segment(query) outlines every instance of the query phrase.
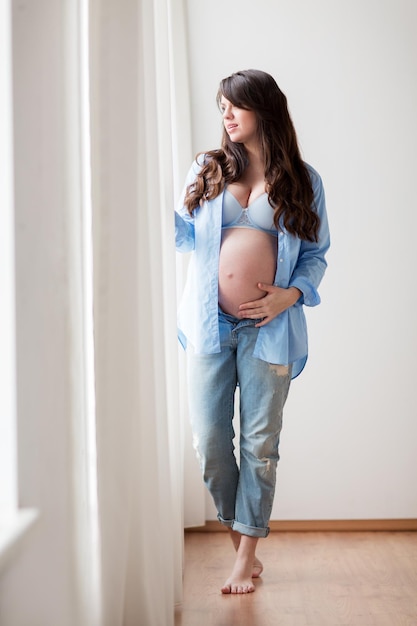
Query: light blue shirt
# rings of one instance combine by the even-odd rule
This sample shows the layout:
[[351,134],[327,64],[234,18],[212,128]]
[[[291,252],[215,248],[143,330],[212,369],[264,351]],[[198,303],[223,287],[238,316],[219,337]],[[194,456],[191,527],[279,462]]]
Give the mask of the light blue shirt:
[[[319,174],[306,163],[313,186],[315,206],[321,221],[318,242],[303,241],[283,230],[277,238],[278,246],[277,264],[274,285],[284,288],[297,287],[303,294],[294,305],[260,328],[253,356],[273,364],[293,364],[292,377],[296,377],[304,368],[308,354],[308,340],[304,306],[317,306],[321,301],[317,290],[327,266],[325,256],[330,244],[330,240],[323,185]],[[184,348],[190,342],[198,354],[211,354],[220,352],[218,316],[218,273],[221,238],[223,191],[220,195],[196,208],[191,217],[183,204],[186,187],[194,181],[201,166],[195,161],[188,174],[183,192],[175,216],[176,247],[179,252],[192,252],[186,284],[178,312],[178,337]]]

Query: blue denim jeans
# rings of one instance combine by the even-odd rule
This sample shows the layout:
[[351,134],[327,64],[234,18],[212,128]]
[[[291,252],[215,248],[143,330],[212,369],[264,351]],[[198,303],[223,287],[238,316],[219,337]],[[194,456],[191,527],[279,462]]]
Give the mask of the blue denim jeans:
[[[282,423],[283,408],[287,397],[291,379],[291,366],[270,364],[252,356],[253,351],[259,329],[255,327],[257,320],[238,319],[219,310],[219,321],[221,353],[206,355],[195,354],[191,345],[188,349],[188,384],[190,413],[195,449],[201,465],[204,481],[212,496],[218,512],[219,521],[240,533],[254,537],[266,537],[269,532],[268,526],[274,498],[279,440]],[[234,398],[238,384],[240,392],[240,462],[238,466],[234,452],[233,440],[235,435],[233,426]]]

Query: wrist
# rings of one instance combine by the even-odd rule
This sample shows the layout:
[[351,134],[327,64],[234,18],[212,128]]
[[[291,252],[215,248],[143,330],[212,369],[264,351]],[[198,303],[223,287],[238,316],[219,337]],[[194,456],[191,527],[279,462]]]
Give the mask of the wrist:
[[296,287],[289,287],[287,290],[288,292],[291,296],[292,304],[295,304],[299,299],[302,295],[302,294],[301,290]]

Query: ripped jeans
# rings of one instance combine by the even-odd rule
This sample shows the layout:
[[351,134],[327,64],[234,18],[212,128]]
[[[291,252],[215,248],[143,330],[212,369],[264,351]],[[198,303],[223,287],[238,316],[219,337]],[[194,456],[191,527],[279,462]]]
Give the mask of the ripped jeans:
[[[287,397],[291,378],[291,366],[273,365],[252,356],[253,351],[259,329],[254,326],[258,320],[238,319],[219,310],[219,321],[221,352],[217,354],[203,355],[194,353],[192,346],[187,347],[188,361],[188,383],[190,414],[195,448],[202,470],[204,481],[211,494],[218,512],[219,521],[242,534],[254,537],[266,537],[269,533],[268,525],[274,498],[279,440],[282,423],[283,408]],[[237,384],[240,392],[240,463],[235,459],[233,440],[235,435],[233,426],[234,398]]]

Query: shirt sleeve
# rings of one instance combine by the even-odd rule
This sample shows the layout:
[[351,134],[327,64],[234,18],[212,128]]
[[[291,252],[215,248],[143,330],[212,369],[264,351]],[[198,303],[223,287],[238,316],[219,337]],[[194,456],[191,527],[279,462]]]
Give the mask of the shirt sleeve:
[[290,280],[289,286],[298,288],[303,294],[301,302],[308,306],[317,306],[320,302],[320,297],[317,290],[325,272],[327,265],[325,257],[330,245],[330,237],[323,184],[319,175],[314,169],[309,166],[308,168],[310,172],[313,187],[315,208],[320,218],[320,225],[317,242],[302,241],[297,262]]
[[194,215],[190,215],[187,209],[184,205],[184,200],[187,188],[195,179],[201,167],[200,163],[196,160],[192,165],[187,175],[183,190],[181,194],[175,214],[175,236],[176,248],[178,252],[189,252],[195,249],[195,242]]

